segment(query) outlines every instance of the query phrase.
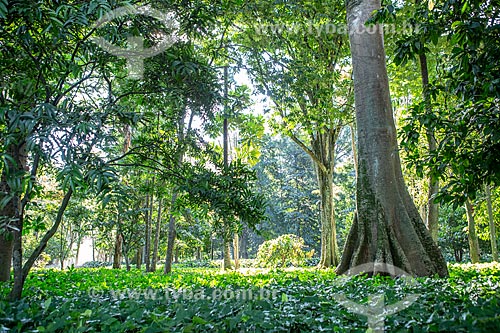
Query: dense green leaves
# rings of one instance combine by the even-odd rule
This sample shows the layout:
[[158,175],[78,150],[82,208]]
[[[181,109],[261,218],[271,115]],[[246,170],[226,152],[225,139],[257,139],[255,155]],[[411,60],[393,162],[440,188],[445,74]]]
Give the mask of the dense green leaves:
[[339,292],[352,300],[364,305],[371,293],[385,293],[385,304],[392,304],[412,292],[419,296],[416,302],[406,309],[386,318],[385,325],[387,331],[396,332],[474,332],[495,331],[500,321],[498,316],[500,272],[498,264],[494,265],[450,265],[450,279],[421,278],[414,283],[406,283],[404,279],[377,277],[370,278],[364,277],[340,278],[330,271],[305,270],[258,272],[244,275],[236,272],[222,273],[213,270],[185,269],[174,271],[172,275],[149,274],[101,269],[80,269],[63,272],[39,271],[32,274],[27,282],[28,299],[14,303],[0,302],[0,316],[3,327],[15,332],[32,332],[36,330],[48,332],[133,332],[190,331],[237,332],[241,331],[270,332],[294,331],[309,332],[365,332],[367,328],[366,318],[350,313],[335,300]]

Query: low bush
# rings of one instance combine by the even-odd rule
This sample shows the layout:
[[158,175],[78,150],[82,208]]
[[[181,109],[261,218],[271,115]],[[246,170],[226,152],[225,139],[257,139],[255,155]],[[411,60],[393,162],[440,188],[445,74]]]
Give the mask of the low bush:
[[86,268],[93,268],[106,267],[110,267],[114,264],[111,262],[92,261],[87,261],[89,262],[86,262],[80,266],[77,267]]
[[305,246],[304,241],[302,238],[292,234],[286,234],[278,237],[278,238],[266,241],[258,247],[257,259],[260,266],[265,267],[287,267],[288,265],[301,266],[305,265],[305,259],[312,257],[313,252],[306,253],[304,250]]

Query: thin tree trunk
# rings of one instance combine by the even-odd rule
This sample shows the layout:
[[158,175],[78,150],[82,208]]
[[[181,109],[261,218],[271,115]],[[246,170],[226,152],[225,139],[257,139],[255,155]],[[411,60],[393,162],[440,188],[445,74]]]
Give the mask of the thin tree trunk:
[[478,237],[476,231],[474,213],[474,209],[469,199],[467,199],[465,205],[468,224],[468,238],[470,253],[471,263],[478,263],[480,260],[480,253]]
[[235,233],[233,241],[234,260],[235,264],[235,269],[239,269],[240,265],[239,260],[239,235],[236,233]]
[[158,259],[159,240],[160,236],[161,226],[162,201],[162,197],[159,197],[158,202],[158,206],[157,217],[155,233],[153,250],[153,254],[151,266],[151,271],[156,271],[156,267]]
[[248,259],[248,229],[244,226],[242,229],[242,231],[240,239],[240,254],[241,258],[246,259]]
[[145,231],[145,238],[144,259],[146,266],[146,272],[150,272],[150,267],[151,233],[151,217],[150,202],[154,199],[149,194],[146,194],[146,207],[145,222],[146,226]]
[[76,250],[75,262],[74,266],[77,267],[78,265],[78,259],[80,251],[81,243],[82,240],[81,237],[78,237]]
[[130,266],[129,252],[130,250],[128,245],[125,241],[122,234],[123,244],[122,243],[123,250],[123,256],[125,260],[126,266],[126,270],[129,271],[130,271],[131,267]]
[[60,269],[63,270],[64,268],[64,258],[65,260],[64,251],[64,245],[63,241],[64,235],[64,224],[62,219],[61,223],[60,240],[59,253],[60,265]]
[[487,206],[489,221],[489,225],[490,237],[492,252],[492,261],[498,262],[498,255],[497,242],[496,229],[495,222],[493,217],[492,204],[490,186],[487,184],[485,184],[485,190]]
[[409,194],[403,179],[390,97],[382,30],[380,25],[368,26],[364,24],[376,10],[380,9],[380,1],[366,0],[348,0],[347,5],[347,18],[352,57],[358,142],[357,212],[345,246],[343,255],[337,270],[339,274],[346,273],[352,268],[365,264],[370,266],[369,274],[388,273],[383,270],[388,263],[416,276],[448,275],[446,263],[441,253],[424,224]]
[[[223,133],[223,156],[224,168],[228,169],[229,149],[228,116],[227,100],[228,96],[228,69],[226,65],[224,68],[224,99],[225,97],[224,106]],[[228,219],[225,217],[223,217],[224,232],[223,241],[223,269],[226,270],[232,269],[232,266],[230,254],[230,237],[225,234],[229,233],[230,226],[228,224]]]
[[137,248],[136,255],[136,267],[137,269],[141,269],[142,261],[142,247],[141,246],[138,250]]
[[223,269],[226,270],[230,270],[232,269],[230,243],[231,245],[231,241],[229,240],[225,240],[224,238],[223,243]]
[[116,232],[114,249],[113,262],[113,269],[119,269],[121,268],[122,256],[122,245],[123,239],[120,230],[117,230]]
[[[438,240],[438,226],[439,205],[434,200],[439,191],[439,181],[431,176],[429,176],[428,183],[428,192],[426,226],[430,232],[433,239],[436,244]],[[421,72],[423,92],[425,106],[426,112],[430,113],[432,111],[431,106],[431,99],[429,91],[429,79],[427,58],[424,52],[419,55]],[[431,154],[437,150],[437,143],[433,131],[427,127],[426,132],[429,154]]]
[[211,244],[210,259],[213,260],[214,260],[214,252],[215,246],[214,241],[215,241],[214,237],[211,237]]
[[[175,223],[176,221],[173,212],[170,213],[168,230],[167,249],[164,270],[164,274],[168,274],[171,273],[174,247],[174,244],[176,236],[176,228]],[[174,209],[177,198],[177,191],[174,191],[171,201],[170,210]]]

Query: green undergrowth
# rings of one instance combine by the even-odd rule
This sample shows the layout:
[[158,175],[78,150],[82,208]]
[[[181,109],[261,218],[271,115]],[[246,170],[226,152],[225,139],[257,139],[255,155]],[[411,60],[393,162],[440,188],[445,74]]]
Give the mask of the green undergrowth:
[[[35,271],[28,277],[23,300],[15,303],[0,301],[0,331],[13,332],[265,332],[367,332],[367,317],[350,312],[338,301],[344,297],[363,306],[368,306],[370,295],[385,295],[384,304],[388,305],[407,300],[410,294],[418,296],[415,302],[385,318],[386,332],[495,332],[500,326],[500,264],[484,264],[479,265],[450,265],[450,277],[446,279],[433,278],[399,279],[360,276],[349,278],[336,276],[333,271],[308,269],[268,271],[251,270],[223,273],[215,269],[191,268],[179,268],[167,276],[160,273],[147,273],[137,270],[128,271],[105,268],[83,268],[64,271],[48,270]],[[3,285],[2,292],[5,296],[7,286]]]

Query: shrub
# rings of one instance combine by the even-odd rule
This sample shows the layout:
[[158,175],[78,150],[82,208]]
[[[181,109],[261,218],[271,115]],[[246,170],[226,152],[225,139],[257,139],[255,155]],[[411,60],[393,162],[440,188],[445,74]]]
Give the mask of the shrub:
[[45,252],[42,252],[33,265],[33,268],[42,269],[40,268],[45,268],[48,263],[49,263],[51,259],[50,255]]
[[304,241],[302,238],[292,234],[285,234],[275,239],[269,240],[260,245],[257,255],[257,259],[260,266],[267,267],[285,267],[290,264],[296,266],[303,266],[306,258],[312,257],[313,251],[306,253],[304,250],[305,246]]
[[85,268],[95,268],[112,266],[113,263],[111,262],[92,261],[90,261],[86,262],[78,267]]

